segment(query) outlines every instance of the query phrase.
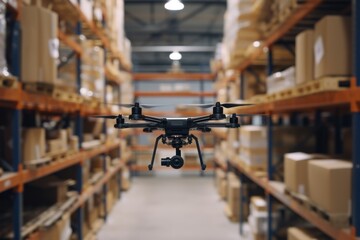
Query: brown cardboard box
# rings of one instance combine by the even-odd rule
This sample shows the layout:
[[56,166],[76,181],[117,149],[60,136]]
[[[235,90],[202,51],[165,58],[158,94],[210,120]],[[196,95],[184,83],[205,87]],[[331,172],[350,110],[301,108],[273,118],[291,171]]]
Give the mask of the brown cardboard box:
[[251,167],[261,168],[266,169],[267,163],[267,148],[254,148],[240,147],[240,152],[239,150],[240,156],[240,160],[248,166]]
[[264,198],[259,196],[252,196],[250,200],[251,208],[257,211],[258,212],[266,212],[267,210],[267,204]]
[[314,50],[313,46],[314,42],[314,30],[307,30],[302,32],[296,36],[296,52],[295,57],[296,55],[295,63],[296,71],[295,69],[296,79],[296,84],[301,84],[313,80],[314,76]]
[[308,169],[309,179],[308,185],[309,187],[309,199],[320,208],[330,214],[350,214],[351,210],[351,187],[352,163],[347,161],[330,159],[328,160],[313,160],[309,161]]
[[266,127],[258,126],[244,126],[240,128],[240,145],[244,147],[251,148],[266,148],[267,146],[267,132]]
[[347,76],[352,74],[352,43],[351,24],[350,17],[338,16],[332,15],[330,16],[326,16],[316,23],[315,28],[314,50],[315,62],[315,79],[325,76]]
[[45,129],[41,128],[26,128],[23,130],[22,139],[23,139],[22,144],[23,162],[28,162],[30,161],[39,159],[44,157],[45,155],[46,150],[45,137]]
[[313,154],[308,154],[301,152],[295,152],[293,153],[289,153],[285,154],[284,159],[284,181],[286,188],[290,191],[304,195],[308,195],[308,161],[311,160],[325,158],[326,156],[319,155]]
[[129,190],[129,189],[131,185],[130,176],[130,172],[128,168],[123,168],[122,173],[121,189],[125,191]]
[[[29,191],[25,194],[29,194],[27,198],[30,204],[40,205],[53,204],[65,201],[67,198],[68,186],[68,182],[60,179],[53,176],[50,176],[43,178],[33,182],[29,183],[28,189]],[[38,197],[41,196],[41,198]]]
[[40,82],[55,83],[57,75],[57,69],[56,60],[58,57],[58,47],[59,43],[57,37],[57,28],[58,18],[56,14],[44,8],[36,6],[24,6],[22,13],[22,42],[21,71],[22,81],[27,82]]
[[41,228],[39,231],[39,238],[40,240],[59,239],[69,239],[71,235],[72,231],[70,225],[70,218],[67,214],[62,216],[62,218],[49,228]]
[[235,174],[231,173],[229,173],[228,176],[228,182],[227,199],[227,203],[231,212],[233,218],[237,220],[239,219],[239,214],[240,200],[239,202],[240,194],[240,188],[241,186],[240,181],[236,176]]
[[287,239],[290,240],[316,240],[325,239],[324,234],[321,233],[318,229],[312,228],[307,228],[290,227],[287,231]]

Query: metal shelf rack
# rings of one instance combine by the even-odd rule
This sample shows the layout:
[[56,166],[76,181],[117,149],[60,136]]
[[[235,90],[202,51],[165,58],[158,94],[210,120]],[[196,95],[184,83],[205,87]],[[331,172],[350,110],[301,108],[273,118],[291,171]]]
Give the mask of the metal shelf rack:
[[[76,134],[79,138],[79,142],[80,148],[82,143],[82,132],[83,118],[90,115],[112,114],[109,108],[100,106],[95,108],[84,105],[86,104],[62,101],[48,96],[30,93],[22,90],[21,81],[16,88],[0,88],[0,107],[8,109],[11,114],[12,120],[11,131],[12,129],[12,164],[13,172],[6,172],[0,179],[0,193],[7,191],[12,191],[13,198],[12,215],[12,231],[15,240],[23,239],[22,233],[22,229],[24,225],[23,218],[23,197],[24,185],[39,178],[52,174],[68,167],[75,166],[77,170],[76,179],[77,184],[76,188],[80,196],[68,213],[76,215],[76,232],[78,239],[83,239],[82,224],[84,216],[82,206],[94,193],[102,189],[104,194],[103,201],[105,207],[107,202],[106,195],[107,191],[106,184],[110,178],[119,173],[130,156],[121,156],[120,160],[116,165],[106,170],[105,160],[104,158],[104,175],[96,184],[83,189],[82,168],[83,163],[89,159],[96,156],[102,156],[105,158],[105,154],[111,150],[118,149],[120,154],[120,141],[108,142],[95,149],[89,150],[80,149],[80,152],[71,155],[35,169],[31,171],[23,168],[21,156],[21,116],[23,110],[31,110],[39,113],[64,114],[72,114],[76,120]],[[72,1],[60,1],[60,4],[70,4],[77,18],[76,34],[79,36],[82,32],[82,24],[85,24],[92,32],[95,38],[100,39],[104,49],[109,52],[111,57],[119,59],[123,69],[129,72],[131,71],[131,65],[117,49],[111,46],[106,36],[100,27],[96,26],[86,18],[78,6],[81,0],[77,0],[78,5],[72,3]],[[6,2],[8,10],[12,12],[14,17],[13,21],[15,26],[12,30],[13,41],[9,48],[11,48],[11,73],[16,76],[21,80],[20,72],[20,39],[21,13],[23,4],[23,0],[17,0],[17,9]],[[58,37],[61,43],[67,46],[76,53],[77,63],[77,87],[79,91],[81,87],[80,72],[82,49],[79,43],[58,28]],[[105,83],[121,84],[121,79],[111,76],[107,71],[105,74]],[[36,232],[27,237],[31,239],[38,239],[39,237]],[[120,187],[121,178],[118,178],[118,183]],[[106,210],[104,220],[106,220]]]
[[[235,161],[228,159],[228,167],[220,162],[216,160],[217,166],[225,170],[233,169],[239,174],[241,178],[244,176],[249,179],[264,190],[267,196],[268,210],[268,234],[267,239],[273,239],[274,233],[272,229],[272,206],[275,199],[312,224],[333,239],[360,239],[360,233],[360,192],[358,188],[360,181],[360,73],[360,4],[357,0],[352,0],[351,12],[353,20],[354,73],[349,88],[345,90],[322,92],[304,96],[296,97],[270,102],[257,104],[256,106],[244,107],[235,109],[235,113],[248,114],[266,114],[271,121],[267,121],[268,135],[268,161],[267,178],[257,176],[254,171],[246,169]],[[352,132],[353,136],[352,157],[353,165],[352,188],[352,226],[348,229],[341,229],[334,226],[322,218],[285,194],[283,184],[272,180],[274,172],[272,158],[273,143],[272,142],[273,128],[271,119],[273,115],[278,115],[305,112],[312,112],[316,113],[322,110],[334,109],[339,107],[343,108],[352,113]],[[326,10],[322,11],[319,10],[322,4],[341,3],[334,1],[308,0],[301,4],[295,12],[266,39],[262,43],[262,47],[248,58],[237,68],[241,72],[240,85],[243,87],[246,80],[243,73],[262,53],[262,48],[267,47],[269,49],[267,59],[267,71],[268,75],[272,74],[274,63],[271,48],[278,40],[293,32],[292,37],[300,31],[292,29],[298,24],[316,11],[320,11],[317,15],[310,20],[311,25],[327,13]],[[240,219],[240,233],[242,230],[242,219]],[[244,93],[239,97],[243,99]],[[339,15],[339,8],[336,10]]]

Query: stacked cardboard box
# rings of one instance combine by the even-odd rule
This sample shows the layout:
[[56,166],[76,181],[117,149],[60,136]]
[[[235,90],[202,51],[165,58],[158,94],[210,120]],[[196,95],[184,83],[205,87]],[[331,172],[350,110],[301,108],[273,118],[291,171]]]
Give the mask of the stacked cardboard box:
[[267,163],[267,132],[266,127],[256,126],[244,126],[240,128],[240,144],[239,157],[241,162],[246,166],[251,168],[262,169],[266,169]]
[[57,37],[58,21],[58,16],[49,10],[38,6],[23,6],[21,17],[22,26],[21,47],[22,51],[21,62],[21,74],[23,82],[43,82],[52,84],[56,84],[57,74],[57,64],[56,62],[59,56],[59,41]]
[[[265,199],[261,197],[257,196],[252,196],[250,202],[250,214],[248,218],[248,222],[254,239],[266,239],[266,236],[268,228],[268,220],[267,205]],[[272,227],[275,228],[278,222],[278,216],[273,210],[272,215]]]
[[239,129],[228,129],[228,131],[226,143],[226,147],[227,148],[223,149],[225,154],[226,153],[229,160],[235,160],[239,147],[239,138],[238,140],[239,134]]
[[313,30],[309,29],[298,34],[296,38],[296,83],[300,84],[324,77],[331,76],[350,76],[352,72],[352,45],[351,41],[352,37],[351,28],[351,22],[349,17],[330,15],[324,17],[315,24],[315,29]]
[[104,67],[104,60],[105,62],[104,54],[104,50],[96,45],[96,41],[88,40],[84,40],[81,44],[83,49],[81,71],[81,75],[82,87],[80,90],[80,94],[86,98],[92,98],[94,97],[102,101],[104,100],[104,88],[105,84]]
[[289,153],[285,154],[284,159],[284,179],[285,185],[287,190],[293,193],[300,194],[306,196],[308,195],[309,188],[308,175],[308,164],[310,160],[322,158],[327,158],[323,155],[312,154],[308,154],[300,152],[296,152],[294,153]]
[[124,167],[122,170],[121,175],[121,189],[124,191],[126,191],[130,189],[131,185],[131,175],[130,171],[128,167]]
[[227,195],[227,185],[226,174],[223,170],[219,169],[216,169],[215,176],[215,184],[218,191],[218,193],[222,199],[226,199]]
[[228,184],[227,195],[227,203],[226,210],[229,218],[233,221],[239,221],[240,203],[240,191],[241,185],[240,181],[234,173],[229,173],[227,177]]
[[296,85],[295,78],[295,67],[290,67],[285,70],[281,72],[277,72],[268,77],[266,82],[267,86],[267,93],[269,94],[292,88]]

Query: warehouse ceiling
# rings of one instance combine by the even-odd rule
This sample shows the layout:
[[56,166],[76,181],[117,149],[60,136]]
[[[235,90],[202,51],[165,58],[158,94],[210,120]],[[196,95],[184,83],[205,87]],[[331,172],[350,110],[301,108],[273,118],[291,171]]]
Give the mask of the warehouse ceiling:
[[[163,8],[167,0],[125,0],[125,28],[126,34],[132,43],[133,49],[133,57],[134,71],[139,72],[162,72],[170,70],[173,61],[168,58],[173,46],[201,46],[204,48],[183,48],[181,63],[182,70],[188,72],[200,72],[209,71],[209,60],[213,57],[216,44],[222,40],[223,28],[223,16],[226,9],[226,0],[182,0],[185,6],[183,10],[179,11],[170,11]],[[161,48],[155,48],[152,46],[165,46]]]

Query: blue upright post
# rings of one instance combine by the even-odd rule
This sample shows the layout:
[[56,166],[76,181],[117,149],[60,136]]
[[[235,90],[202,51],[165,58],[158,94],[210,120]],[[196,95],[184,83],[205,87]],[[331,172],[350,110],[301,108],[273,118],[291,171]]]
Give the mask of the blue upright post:
[[[82,240],[84,236],[83,235],[84,210],[83,207],[79,207],[76,212],[76,229],[77,239]],[[76,127],[75,132],[79,139],[79,148],[80,150],[82,145],[83,139],[83,120],[79,112],[76,117]],[[76,165],[77,170],[76,173],[76,181],[77,185],[76,186],[78,193],[81,194],[83,189],[83,177],[82,170],[83,168],[82,163]],[[79,55],[78,55],[76,59],[76,72],[78,93],[80,93],[81,87],[82,86],[81,81],[81,59]],[[76,28],[76,34],[80,37],[81,33],[82,26],[80,22],[78,22]],[[77,0],[79,7],[81,4],[81,0]]]
[[[21,166],[21,110],[13,110],[12,127],[12,131],[13,139],[12,137],[13,150],[12,154],[13,158],[12,160],[13,170],[16,172],[20,170]],[[24,187],[20,186],[14,190],[13,213],[13,225],[14,239],[17,240],[23,239],[21,237],[21,231],[23,219],[23,210],[22,212],[23,204],[23,188]]]
[[[271,113],[268,117],[267,122],[267,127],[268,147],[268,179],[272,181],[273,171],[272,158],[273,144],[272,137],[273,131],[273,127]],[[272,240],[272,234],[273,236],[272,227],[272,205],[273,199],[272,197],[269,193],[267,196],[267,201],[268,221],[268,231],[267,238],[268,240]],[[273,59],[272,48],[270,47],[269,46],[267,58],[268,62],[267,67],[267,75],[270,76],[273,72]]]
[[[359,189],[360,179],[360,126],[360,113],[359,109],[353,113],[353,165],[352,198],[352,213],[353,225],[355,229],[355,233],[357,237],[360,237],[360,193]],[[353,18],[354,41],[353,39],[354,47],[354,75],[356,78],[356,83],[357,87],[360,87],[360,41],[360,2],[356,0],[352,0],[353,4],[352,10]]]

